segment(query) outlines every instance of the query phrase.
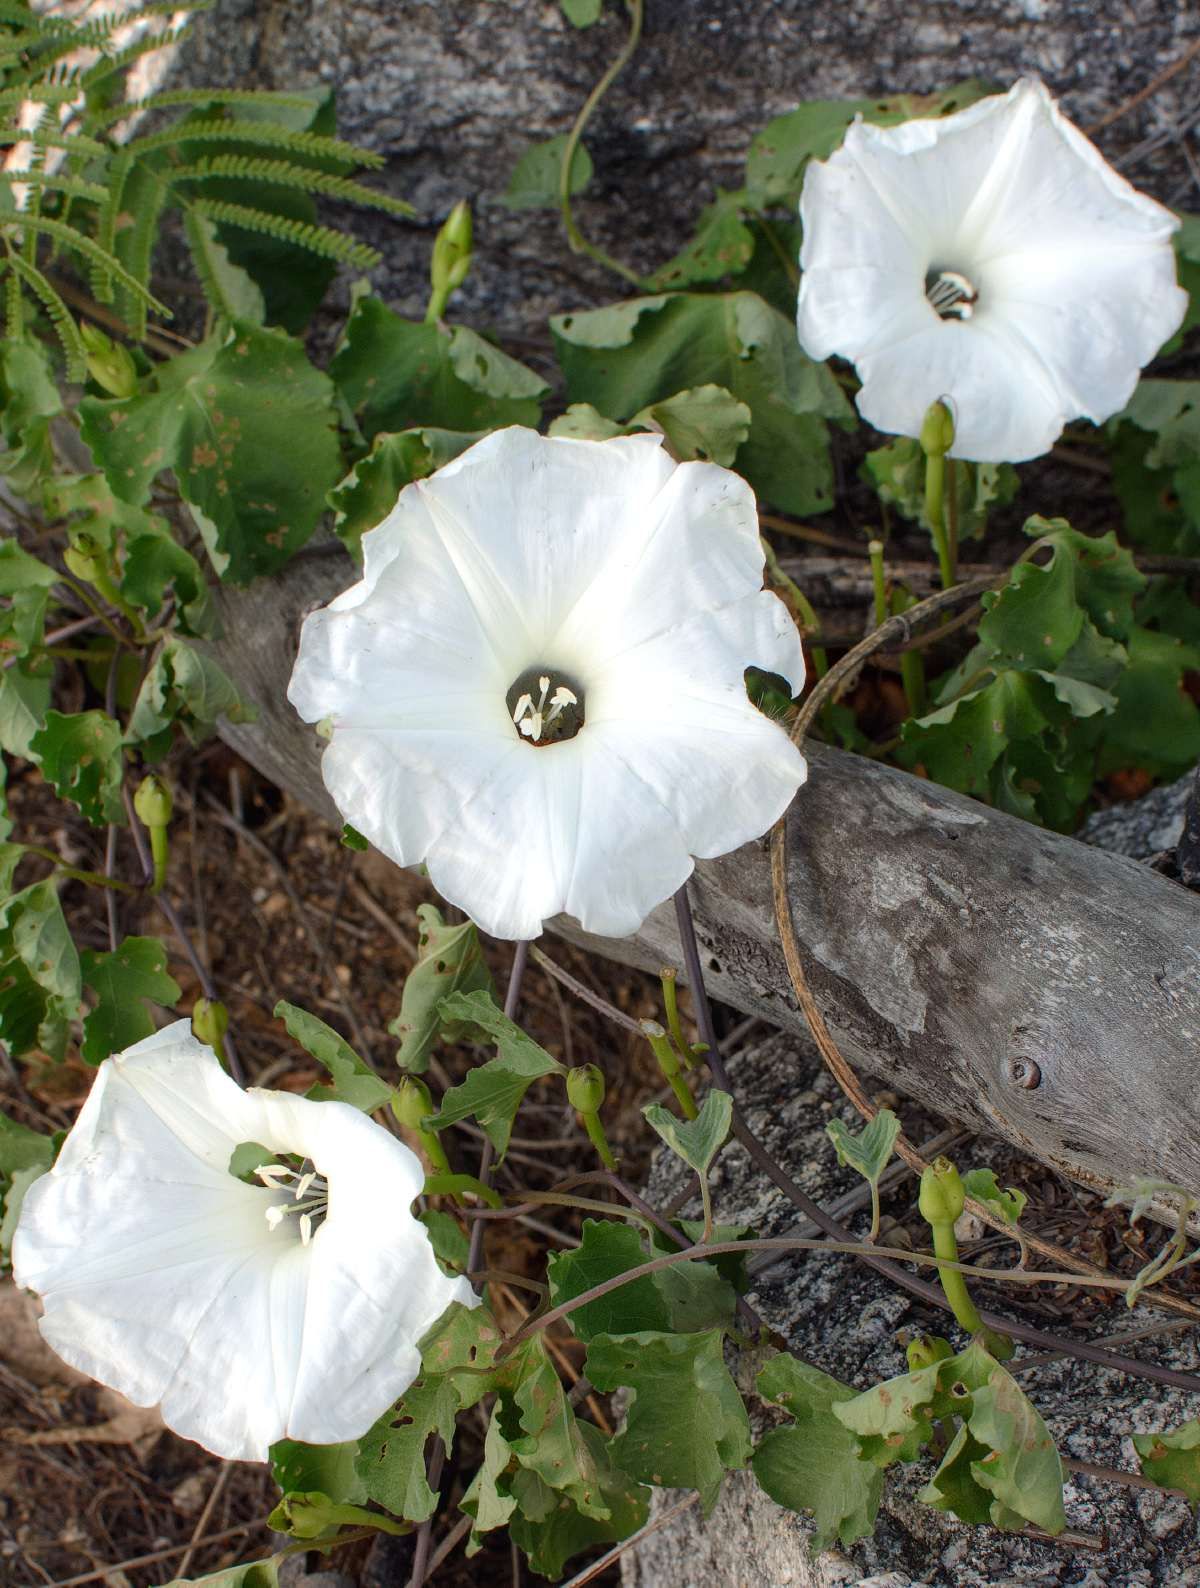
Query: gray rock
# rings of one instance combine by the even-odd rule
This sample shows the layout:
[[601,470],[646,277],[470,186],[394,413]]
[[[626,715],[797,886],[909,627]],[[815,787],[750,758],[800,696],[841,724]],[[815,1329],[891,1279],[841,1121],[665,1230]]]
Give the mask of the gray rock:
[[1094,813],[1080,829],[1077,835],[1083,842],[1137,859],[1147,859],[1161,851],[1174,848],[1182,834],[1186,804],[1196,780],[1196,771],[1189,771],[1175,783],[1155,789],[1138,800],[1122,803]]
[[[1186,1503],[1156,1492],[1124,1488],[1072,1473],[1066,1486],[1067,1532],[1103,1545],[1044,1543],[987,1528],[970,1528],[915,1499],[934,1467],[926,1462],[888,1470],[875,1537],[809,1560],[810,1522],[767,1499],[747,1472],[729,1478],[711,1518],[704,1522],[694,1505],[623,1557],[623,1588],[776,1588],[832,1588],[836,1584],[944,1588],[1152,1585],[1200,1585],[1200,1527]],[[859,1389],[906,1370],[903,1342],[928,1327],[956,1341],[946,1314],[926,1314],[923,1305],[847,1259],[812,1256],[785,1259],[757,1276],[749,1300],[798,1356]],[[752,1127],[786,1170],[824,1206],[857,1182],[838,1164],[824,1127],[837,1114],[854,1130],[859,1123],[811,1047],[780,1034],[743,1053],[730,1064],[732,1084]],[[1022,1371],[1023,1348],[1011,1367],[1038,1407],[1063,1455],[1093,1465],[1139,1471],[1129,1434],[1174,1427],[1200,1413],[1200,1398],[1066,1358]],[[714,1178],[714,1212],[721,1222],[754,1224],[764,1235],[783,1234],[801,1222],[788,1201],[767,1183],[737,1143],[726,1149]],[[1171,1332],[1127,1347],[1141,1357],[1195,1372],[1199,1356],[1193,1337]],[[1002,1183],[1011,1149],[979,1138],[953,1153],[960,1168],[991,1166]],[[665,1149],[654,1161],[649,1200],[661,1204],[684,1180]],[[1111,1332],[1163,1322],[1161,1313],[1111,1309]],[[655,1491],[651,1519],[685,1496],[673,1491]],[[752,1425],[769,1426],[771,1411],[751,1398]],[[755,1363],[742,1361],[738,1375],[743,1392],[752,1390]],[[903,1193],[884,1208],[904,1223]],[[858,1234],[866,1233],[865,1213],[848,1222]],[[699,1217],[699,1202],[684,1209],[685,1216]]]
[[[549,312],[598,305],[636,290],[609,271],[569,252],[554,212],[512,212],[496,204],[519,157],[534,143],[564,131],[627,35],[623,8],[609,0],[600,23],[580,32],[567,23],[556,0],[223,0],[198,17],[175,81],[291,89],[328,84],[337,91],[341,132],[387,157],[384,186],[418,207],[415,227],[360,214],[352,227],[385,253],[373,279],[380,294],[402,313],[419,316],[425,307],[431,233],[461,196],[477,207],[477,254],[472,274],[452,302],[452,316],[518,336],[543,331]],[[976,74],[1006,85],[1025,73],[1040,74],[1084,127],[1123,102],[1183,53],[1196,30],[1195,16],[1171,0],[930,0],[918,10],[894,0],[647,0],[644,42],[591,123],[586,138],[597,172],[577,211],[587,236],[641,275],[658,268],[679,250],[717,187],[738,188],[749,142],[769,119],[809,99],[934,91]],[[1097,135],[1109,158],[1135,160],[1129,174],[1160,198],[1179,204],[1191,189],[1190,173],[1174,140],[1140,148],[1170,127],[1194,122],[1200,69],[1192,66],[1141,108]]]

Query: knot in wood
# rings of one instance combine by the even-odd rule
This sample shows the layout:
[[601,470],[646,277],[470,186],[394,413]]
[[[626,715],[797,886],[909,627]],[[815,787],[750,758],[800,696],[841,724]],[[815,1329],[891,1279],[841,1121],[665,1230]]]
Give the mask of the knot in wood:
[[1016,1056],[1007,1060],[1005,1067],[1008,1079],[1013,1085],[1025,1089],[1033,1089],[1039,1086],[1042,1078],[1040,1066],[1033,1059],[1026,1056]]

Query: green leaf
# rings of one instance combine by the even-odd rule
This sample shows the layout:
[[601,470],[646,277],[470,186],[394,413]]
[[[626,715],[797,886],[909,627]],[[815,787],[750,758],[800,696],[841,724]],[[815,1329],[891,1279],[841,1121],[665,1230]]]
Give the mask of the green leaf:
[[0,470],[17,496],[29,497],[39,481],[53,475],[56,467],[50,433],[50,420],[62,411],[62,403],[52,372],[46,348],[31,335],[5,340],[0,347],[0,430],[8,446],[0,459]]
[[911,719],[902,726],[904,742],[897,754],[906,764],[921,762],[933,780],[958,791],[983,796],[988,788],[988,773],[1011,739],[1037,739],[1056,717],[1053,690],[1037,676],[1006,670],[984,687],[920,719]]
[[[997,1526],[1019,1527],[1027,1520],[1055,1535],[1065,1527],[1063,1500],[1063,1470],[1059,1455],[1038,1411],[1004,1368],[995,1363],[987,1384],[973,1390],[971,1412],[966,1424],[972,1437],[988,1448],[988,1454],[971,1463],[971,1473],[977,1483],[994,1495],[990,1518]],[[1008,1519],[1004,1512],[1015,1512],[1015,1522]]]
[[23,657],[0,673],[0,747],[14,755],[36,761],[30,742],[44,725],[51,698],[51,691],[55,668],[53,659]]
[[66,716],[52,710],[46,713],[45,726],[30,738],[30,749],[41,764],[43,775],[54,784],[58,797],[71,800],[94,827],[114,823],[125,826],[127,821],[121,794],[123,767],[120,724],[98,709]]
[[1125,421],[1117,426],[1111,442],[1112,486],[1124,513],[1126,533],[1132,542],[1154,554],[1196,555],[1200,548],[1200,533],[1181,502],[1174,471],[1149,468],[1146,460],[1155,447],[1153,436]]
[[676,294],[642,298],[605,309],[551,317],[551,328],[567,384],[568,402],[587,402],[605,416],[622,424],[673,394],[714,384],[751,409],[750,435],[738,449],[734,463],[760,496],[781,508],[801,514],[826,510],[832,506],[832,473],[824,417],[853,423],[853,411],[827,368],[808,359],[800,349],[793,324],[754,293]]
[[1180,689],[1184,670],[1200,671],[1200,653],[1171,635],[1135,627],[1127,639],[1130,663],[1116,688],[1117,707],[1103,725],[1103,743],[1135,760],[1149,760],[1167,769],[1178,767],[1181,772],[1200,756],[1200,713],[1191,697]]
[[48,1171],[49,1165],[34,1165],[28,1168],[15,1170],[8,1178],[8,1185],[2,1200],[2,1216],[0,1220],[0,1258],[6,1263],[11,1262],[11,1247],[19,1221],[25,1195],[31,1185]]
[[[589,1218],[583,1222],[581,1247],[548,1255],[547,1274],[552,1304],[556,1306],[585,1293],[592,1288],[648,1261],[636,1228],[614,1221],[598,1222]],[[617,1336],[645,1331],[666,1333],[674,1327],[667,1300],[653,1275],[638,1278],[567,1314],[567,1320],[576,1337],[588,1343],[598,1335]]]
[[22,1125],[0,1112],[0,1176],[8,1177],[17,1172],[33,1168],[47,1169],[52,1166],[56,1156],[55,1138],[41,1133]]
[[523,1376],[513,1392],[513,1402],[520,1411],[521,1438],[511,1437],[510,1444],[522,1465],[553,1490],[567,1489],[581,1514],[605,1521],[610,1515],[599,1490],[596,1468],[578,1425],[560,1379],[539,1340],[534,1356],[535,1370]]
[[164,535],[143,535],[127,541],[125,565],[120,588],[122,596],[133,605],[142,608],[151,622],[158,618],[169,590],[173,590],[177,601],[176,631],[187,637],[221,638],[223,633],[219,619],[210,599],[208,585],[199,563],[173,539]]
[[247,271],[231,261],[229,251],[220,239],[222,228],[203,214],[189,210],[184,212],[184,228],[192,259],[208,300],[216,311],[261,326],[267,317],[262,291]]
[[761,207],[780,203],[792,209],[798,201],[805,171],[811,159],[825,160],[841,145],[847,129],[859,115],[876,125],[891,126],[916,118],[932,119],[949,115],[998,90],[979,79],[970,79],[943,93],[926,96],[899,94],[888,98],[839,101],[813,101],[772,120],[756,137],[746,161],[747,201]]
[[527,1553],[532,1570],[554,1581],[561,1579],[565,1562],[584,1548],[623,1540],[645,1525],[648,1514],[649,1491],[612,1463],[601,1431],[585,1421],[576,1425],[595,1470],[595,1481],[608,1519],[584,1514],[572,1498],[572,1491],[558,1492],[540,1484],[524,1484],[521,1473],[513,1477],[512,1488],[521,1510],[509,1520],[509,1536]]
[[332,1086],[314,1085],[306,1095],[311,1100],[344,1102],[369,1114],[385,1104],[392,1095],[393,1088],[370,1069],[341,1036],[317,1017],[284,1001],[279,1001],[273,1012],[275,1017],[283,1019],[289,1035],[328,1069],[332,1078]]
[[[858,475],[873,486],[883,503],[931,531],[925,500],[925,460],[919,442],[913,438],[900,437],[867,454]],[[1007,505],[1016,493],[1021,481],[1010,464],[978,463],[954,460],[954,485],[960,540],[982,537],[990,507]]]
[[[661,1269],[650,1277],[667,1304],[670,1329],[680,1334],[694,1333],[715,1327],[727,1328],[733,1323],[737,1292],[731,1280],[720,1271],[717,1262],[695,1259]],[[652,1226],[650,1233],[652,1255],[676,1251],[680,1247]],[[713,1238],[715,1242],[740,1238],[726,1229],[714,1225]],[[690,1237],[694,1243],[703,1236],[703,1223]]]
[[329,370],[369,440],[381,431],[398,432],[426,426],[461,432],[482,432],[514,424],[536,426],[540,417],[539,400],[549,389],[541,377],[462,325],[449,330],[401,319],[373,296],[363,296],[347,323],[343,341],[331,362]]
[[343,827],[340,842],[351,851],[364,852],[369,849],[369,842],[348,823],[343,823]]
[[[514,168],[505,195],[493,199],[495,203],[511,209],[558,206],[562,162],[568,140],[568,134],[561,134],[531,147],[521,157]],[[593,174],[593,163],[583,143],[578,141],[572,156],[569,186],[571,197],[584,191]],[[599,0],[570,0],[571,5],[583,8],[595,6],[595,13],[588,21],[594,21],[599,14]],[[581,27],[589,24],[577,21],[575,25]]]
[[1144,1475],[1163,1489],[1176,1488],[1182,1490],[1193,1508],[1200,1504],[1200,1419],[1193,1418],[1172,1432],[1134,1433],[1131,1437]]
[[499,1419],[494,1409],[485,1438],[484,1459],[459,1503],[459,1509],[474,1520],[465,1553],[470,1557],[481,1548],[482,1534],[507,1524],[517,1504],[506,1475],[514,1459],[511,1447],[501,1431]]
[[361,537],[366,531],[379,525],[392,511],[404,486],[428,475],[462,453],[488,432],[461,432],[427,428],[394,433],[383,431],[376,435],[369,454],[358,461],[349,475],[328,495],[329,505],[335,509],[335,531],[356,558],[361,561]]
[[355,1460],[359,1447],[355,1441],[323,1447],[285,1439],[272,1444],[269,1452],[274,1479],[285,1494],[321,1491],[335,1504],[348,1503],[361,1504],[367,1500],[368,1494],[355,1470]]
[[437,1496],[426,1483],[425,1446],[431,1433],[440,1433],[449,1451],[454,1441],[455,1415],[459,1407],[459,1395],[448,1378],[424,1374],[408,1388],[396,1406],[389,1409],[359,1441],[353,1467],[368,1496],[394,1514],[418,1523],[430,1518],[437,1506]]
[[967,1425],[962,1424],[951,1442],[933,1478],[919,1492],[920,1499],[932,1508],[953,1514],[968,1525],[984,1525],[992,1520],[993,1496],[975,1478],[974,1465],[989,1454],[988,1448],[973,1437]]
[[379,1513],[349,1504],[335,1504],[329,1496],[319,1491],[285,1493],[266,1521],[271,1528],[304,1540],[333,1539],[342,1525],[357,1526],[367,1525],[393,1535],[404,1535],[412,1531],[411,1524],[395,1522]]
[[694,1121],[684,1121],[669,1113],[661,1104],[653,1103],[645,1106],[642,1111],[650,1125],[672,1150],[700,1175],[705,1175],[713,1157],[729,1136],[732,1113],[732,1100],[729,1093],[713,1090],[709,1094]]
[[36,883],[0,902],[0,1039],[9,1044],[11,1054],[18,1055],[37,1046],[53,1060],[62,1060],[70,1034],[70,1023],[78,1018],[82,985],[79,959],[52,880]]
[[892,1155],[896,1140],[901,1132],[900,1122],[890,1109],[881,1109],[869,1122],[858,1137],[853,1136],[841,1120],[835,1118],[826,1125],[826,1131],[834,1145],[841,1165],[849,1164],[871,1184],[876,1184]]
[[661,431],[681,461],[709,460],[724,466],[731,465],[741,444],[747,439],[751,417],[749,408],[720,387],[710,385],[691,391],[685,391],[641,411],[625,426],[604,418],[589,403],[572,404],[563,415],[551,422],[548,434],[579,439],[600,440],[641,431]]
[[742,193],[725,193],[718,186],[716,201],[701,213],[694,238],[677,256],[654,273],[650,283],[658,291],[671,291],[695,282],[716,280],[741,273],[749,263],[754,252],[755,240],[740,214],[743,198]]
[[495,1147],[498,1161],[503,1159],[517,1108],[532,1081],[550,1073],[565,1073],[564,1067],[502,1014],[486,991],[474,991],[443,998],[438,1007],[444,1020],[476,1023],[497,1042],[500,1052],[496,1058],[469,1072],[463,1082],[445,1092],[440,1112],[423,1121],[423,1129],[436,1132],[472,1114]]
[[279,1588],[279,1569],[281,1564],[290,1557],[283,1552],[264,1559],[248,1562],[196,1579],[173,1579],[165,1588]]
[[425,1226],[436,1256],[444,1271],[450,1274],[467,1272],[469,1257],[469,1239],[463,1232],[457,1220],[448,1213],[428,1208],[416,1214],[419,1222]]
[[740,1471],[750,1455],[749,1425],[745,1407],[722,1358],[723,1331],[715,1329],[690,1336],[642,1331],[619,1337],[598,1334],[588,1345],[585,1375],[605,1393],[623,1386],[629,1390],[625,1428],[608,1446],[613,1460],[635,1479],[662,1487],[696,1488],[706,1515],[716,1503],[725,1469]]
[[1073,559],[1057,548],[1049,567],[1041,568],[1031,562],[1019,564],[1012,572],[1009,584],[997,594],[986,593],[982,601],[987,610],[979,625],[980,642],[994,647],[999,667],[1024,671],[1041,670],[1054,671],[1078,639],[1085,614],[1076,600]]
[[447,927],[437,907],[428,904],[417,907],[420,923],[417,961],[405,980],[400,1013],[389,1025],[388,1031],[402,1040],[395,1059],[399,1066],[419,1075],[427,1071],[431,1054],[439,1038],[450,1043],[480,1039],[479,1027],[469,1021],[444,1020],[438,1006],[449,995],[479,993],[496,1005],[497,997],[493,978],[482,957],[477,928],[471,920]]
[[840,1540],[844,1548],[873,1533],[882,1485],[882,1470],[860,1457],[859,1440],[831,1413],[832,1404],[852,1399],[856,1392],[807,1364],[783,1353],[773,1357],[757,1378],[758,1391],[766,1401],[782,1406],[796,1418],[795,1424],[768,1431],[754,1451],[752,1462],[756,1478],[771,1499],[793,1511],[811,1511],[817,1527],[809,1549],[813,1557]]
[[57,582],[59,576],[57,571],[20,547],[15,537],[10,536],[0,540],[0,595],[12,597],[30,590],[45,590]]
[[160,760],[170,746],[169,736],[163,744],[162,737],[177,721],[195,747],[214,735],[216,718],[223,713],[233,723],[257,721],[257,711],[243,701],[235,686],[216,664],[173,634],[164,639],[162,650],[142,685],[127,726],[125,743],[142,745],[142,753],[150,760]]
[[157,1024],[142,1000],[149,998],[168,1009],[174,1009],[182,991],[167,971],[167,951],[157,937],[127,937],[116,951],[101,953],[84,948],[80,957],[82,980],[100,996],[98,1006],[85,1017],[81,1056],[93,1065],[153,1034]]
[[137,506],[149,500],[152,483],[162,469],[173,468],[183,497],[191,504],[218,573],[234,582],[247,585],[255,576],[276,571],[310,537],[325,508],[325,495],[343,475],[331,380],[309,364],[301,343],[243,320],[234,320],[195,350],[157,367],[157,390],[124,400],[85,398],[81,404],[82,432],[117,495]]
[[962,1176],[964,1186],[968,1195],[987,1204],[1005,1222],[1015,1225],[1019,1221],[1027,1201],[1026,1194],[1015,1188],[1003,1190],[998,1186],[994,1172],[989,1169],[972,1169]]
[[562,9],[574,26],[580,29],[588,27],[598,20],[601,14],[602,0],[561,0]]

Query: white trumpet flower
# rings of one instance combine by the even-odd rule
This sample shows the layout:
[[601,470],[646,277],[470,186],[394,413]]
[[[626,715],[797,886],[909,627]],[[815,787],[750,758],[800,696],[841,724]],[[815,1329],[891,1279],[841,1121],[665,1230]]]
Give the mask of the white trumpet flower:
[[[271,1444],[283,1436],[322,1446],[358,1438],[413,1381],[420,1367],[419,1339],[453,1301],[476,1302],[467,1281],[442,1274],[425,1230],[409,1210],[425,1179],[415,1154],[348,1104],[314,1102],[278,1091],[241,1091],[181,1020],[105,1062],[55,1165],[26,1194],[12,1252],[16,1282],[43,1297],[42,1334],[64,1360],[143,1407],[160,1403],[166,1425],[221,1457],[263,1461]],[[301,1167],[266,1161],[254,1186],[229,1173],[231,1155],[244,1142],[301,1159]]]
[[1131,187],[1060,112],[1041,83],[1023,79],[1006,95],[992,96],[942,120],[918,119],[887,129],[857,121],[830,159],[809,164],[800,205],[803,229],[797,332],[805,351],[818,360],[836,353],[852,361],[863,384],[856,401],[865,420],[886,433],[917,437],[926,409],[939,398],[950,402],[957,426],[952,456],[986,462],[1018,462],[1047,452],[1069,419],[1101,421],[1124,407],[1144,366],[1181,323],[1189,298],[1178,286],[1170,237],[1180,224],[1171,212]]
[[783,676],[798,690],[805,672],[799,636],[781,601],[762,589],[763,560],[753,493],[737,475],[710,463],[675,464],[652,435],[597,442],[547,437],[515,426],[492,434],[430,477],[405,487],[390,517],[364,537],[364,579],[305,622],[288,696],[306,721],[332,724],[322,764],[325,783],[344,818],[401,866],[424,861],[435,887],[492,935],[518,939],[538,936],[544,919],[566,911],[593,932],[628,935],[689,877],[695,856],[716,857],[763,833],[785,809],[805,775],[805,764],[783,730],[749,703],[743,673],[752,664]]

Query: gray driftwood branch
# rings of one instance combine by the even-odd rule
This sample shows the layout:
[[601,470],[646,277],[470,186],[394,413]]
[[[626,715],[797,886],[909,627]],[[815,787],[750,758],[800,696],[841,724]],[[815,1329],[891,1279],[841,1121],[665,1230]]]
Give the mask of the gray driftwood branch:
[[[1102,1189],[1147,1174],[1200,1190],[1200,898],[1132,860],[1030,826],[926,781],[847,753],[809,744],[810,777],[789,811],[790,893],[809,980],[835,1039],[851,1061],[943,1114],[1009,1140],[1075,1178]],[[355,580],[355,569],[339,547],[295,561],[282,575],[247,592],[217,591],[228,638],[211,650],[261,711],[256,726],[223,727],[223,736],[267,775],[314,811],[338,819],[319,777],[320,743],[285,700],[301,617]],[[716,998],[786,1029],[803,1029],[775,928],[766,840],[697,867],[691,894],[710,991]],[[656,909],[636,936],[618,941],[588,935],[563,916],[551,929],[608,957],[651,970],[683,961],[670,903]]]

